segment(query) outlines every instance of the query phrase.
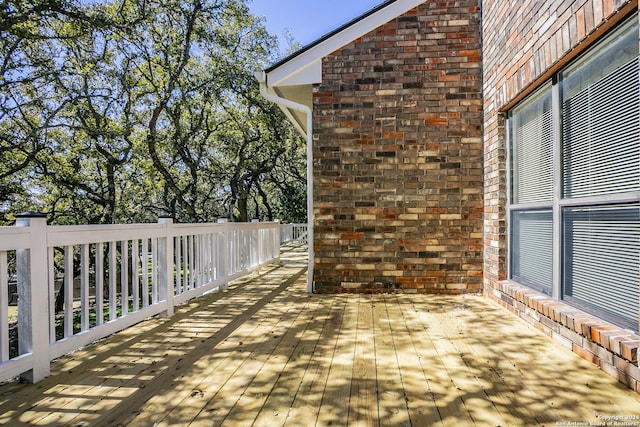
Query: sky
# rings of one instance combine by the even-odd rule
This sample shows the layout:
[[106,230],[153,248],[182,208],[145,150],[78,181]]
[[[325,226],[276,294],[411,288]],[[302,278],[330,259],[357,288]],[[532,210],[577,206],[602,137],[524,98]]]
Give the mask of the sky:
[[266,17],[265,25],[271,34],[278,36],[281,51],[287,51],[288,43],[285,35],[286,29],[292,35],[293,41],[305,45],[314,41],[329,32],[337,28],[383,2],[385,0],[248,0],[249,7],[253,15]]

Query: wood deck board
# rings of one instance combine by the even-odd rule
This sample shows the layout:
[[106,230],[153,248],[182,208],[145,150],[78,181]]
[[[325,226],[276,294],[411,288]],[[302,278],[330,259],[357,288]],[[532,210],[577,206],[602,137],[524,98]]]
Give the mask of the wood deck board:
[[348,419],[351,396],[351,390],[354,367],[356,332],[359,296],[356,295],[346,301],[344,316],[329,367],[329,372],[322,396],[318,396],[320,403],[320,408],[318,412],[317,425],[322,426],[345,423]]
[[[95,413],[95,416],[85,415],[85,419],[97,418],[100,411],[107,413],[111,405],[115,405],[119,399],[127,398],[134,390],[145,387],[146,381],[164,370],[190,349],[185,343],[193,342],[198,333],[197,328],[179,328],[181,322],[193,326],[192,318],[201,307],[196,304],[188,304],[179,308],[179,313],[171,319],[155,318],[140,325],[143,332],[153,330],[153,334],[137,336],[132,334],[133,327],[118,335],[124,339],[115,341],[106,340],[97,344],[106,351],[98,353],[82,350],[62,359],[60,364],[52,369],[52,379],[57,377],[56,383],[52,386],[54,392],[44,396],[36,395],[37,407],[42,409],[38,411],[31,411],[21,417],[22,423],[64,425],[69,423],[80,414]],[[176,328],[189,335],[185,341],[171,336],[171,330]],[[52,380],[48,379],[37,387],[47,387]],[[220,296],[213,296],[213,304],[220,300]],[[231,307],[229,301],[223,300],[224,307]],[[177,354],[171,354],[173,349],[181,349]]]
[[[523,387],[531,407],[535,409],[537,421],[550,422],[559,419],[591,419],[597,414],[604,415],[618,413],[640,415],[639,395],[631,393],[632,399],[613,403],[609,397],[617,395],[617,390],[626,394],[631,392],[594,366],[562,346],[551,341],[526,322],[519,322],[515,325],[510,322],[502,322],[494,313],[486,312],[479,315],[480,321],[489,322],[504,334],[511,334],[512,338],[502,340],[494,349],[508,355],[498,365],[511,388]],[[467,312],[467,316],[476,316]]]
[[283,264],[230,286],[228,291],[215,293],[179,307],[172,319],[154,318],[54,362],[51,376],[37,385],[7,384],[0,387],[0,425],[93,425],[294,426],[359,425],[373,426],[490,425],[554,425],[558,422],[598,422],[598,415],[636,415],[640,410],[640,396],[622,386],[595,367],[482,296],[372,295],[309,295],[305,293],[304,254],[294,251],[283,257]]
[[345,312],[346,298],[337,298],[333,295],[322,299],[324,305],[328,304],[330,308],[326,316],[320,315],[315,319],[323,325],[315,344],[311,358],[302,377],[300,384],[295,392],[294,399],[284,424],[286,426],[315,426],[320,408],[320,403],[329,378],[329,370]]
[[[393,296],[378,295],[373,299],[373,317],[375,321],[375,358],[378,399],[378,408],[380,425],[403,426],[411,425],[411,421],[408,404],[414,396],[409,397],[409,393],[404,390],[409,384],[404,377],[398,359],[398,354],[392,326],[395,318],[389,313],[396,314],[388,308],[392,303],[387,304],[387,298],[393,299]],[[415,387],[420,389],[415,395],[416,397],[425,395],[424,387]]]
[[314,327],[314,320],[328,314],[330,306],[323,306],[320,299],[312,298],[304,309],[302,314],[296,322],[296,327],[288,331],[282,343],[285,350],[274,363],[270,363],[262,374],[265,378],[264,382],[269,383],[275,377],[275,381],[265,399],[253,425],[268,427],[284,424],[304,376],[308,369],[320,336],[320,331]]
[[[469,328],[469,324],[459,321],[458,317],[452,316],[450,322],[440,325],[447,332],[449,337],[459,337],[450,341],[461,356],[462,361],[470,373],[478,382],[484,393],[504,420],[505,425],[513,425],[524,422],[535,424],[539,419],[530,420],[524,418],[528,413],[535,414],[525,403],[520,400],[518,393],[514,393],[511,387],[492,369],[487,369],[488,360],[492,354],[488,351],[489,347],[478,348],[470,346],[466,338],[467,334],[473,333],[473,329]],[[522,413],[520,408],[529,408],[526,413]]]
[[[389,295],[386,300],[386,307],[389,317],[393,322],[390,326],[392,338],[394,342],[404,397],[409,415],[410,425],[428,427],[442,425],[442,419],[436,402],[434,398],[434,385],[423,369],[421,360],[424,355],[419,349],[424,345],[422,331],[417,324],[403,315],[406,308],[400,305],[398,295]],[[427,372],[433,371],[434,366],[430,363]]]
[[199,412],[192,405],[205,397],[204,390],[213,389],[212,383],[219,383],[223,373],[222,368],[226,360],[241,360],[242,352],[245,350],[242,343],[264,325],[246,322],[243,325],[217,346],[216,350],[209,352],[209,358],[205,360],[199,359],[194,363],[194,367],[181,376],[177,377],[163,389],[156,392],[146,404],[144,410],[140,412],[127,423],[134,425],[149,425],[162,423],[166,424],[179,415],[175,415],[183,409],[191,411],[191,416],[185,419],[193,418]]
[[[216,333],[231,325],[231,320],[239,322],[240,327],[251,326],[243,321],[251,315],[238,309],[232,305],[214,306],[215,320],[222,319],[226,320],[205,332],[200,326],[196,335],[189,331],[188,321],[176,325],[177,330],[191,337],[191,344],[187,345],[183,342],[177,343],[177,347],[181,350],[170,364],[171,370],[164,371],[167,375],[152,377],[152,385],[148,384],[141,388],[137,389],[135,393],[139,395],[141,400],[145,398],[149,401],[167,394],[171,395],[183,384],[182,377],[186,377],[196,381],[200,380],[201,372],[198,368],[198,359],[204,354],[209,354],[211,346],[207,345],[207,340],[212,340],[217,343],[227,336],[215,339]],[[149,414],[156,419],[159,415],[170,416],[171,412],[164,409],[160,412],[152,410],[152,406],[145,406],[142,410],[138,409],[135,412],[144,419]],[[200,396],[199,389],[192,383],[181,390],[191,398],[190,403],[197,402]],[[247,300],[255,302],[265,295],[255,288],[247,291]],[[111,425],[116,422],[122,422],[131,423],[126,418],[129,414],[125,414],[124,419],[116,417],[101,420],[104,424]],[[162,337],[152,345],[156,347],[162,347]],[[156,375],[161,372],[149,372]],[[241,305],[241,300],[235,302]]]
[[272,390],[275,382],[291,357],[295,348],[298,331],[306,329],[305,323],[307,319],[308,299],[296,307],[299,298],[288,296],[288,304],[282,304],[284,309],[280,314],[280,318],[276,326],[271,330],[267,341],[261,344],[240,369],[243,376],[247,377],[247,388],[224,418],[224,422],[231,425],[252,425]]
[[500,411],[481,384],[481,373],[470,369],[464,358],[474,350],[459,344],[464,341],[463,333],[452,320],[452,313],[455,309],[441,313],[435,314],[433,308],[425,309],[420,305],[416,305],[415,313],[430,337],[436,351],[451,379],[453,385],[465,409],[474,423],[481,425],[492,425],[497,426],[510,425],[503,417]]
[[[456,348],[465,355],[463,359],[469,368],[483,374],[480,379],[484,390],[494,403],[505,419],[508,425],[525,422],[532,424],[544,423],[555,424],[556,418],[551,418],[546,411],[540,411],[541,406],[536,404],[536,400],[524,376],[514,370],[514,366],[510,358],[510,352],[499,351],[501,343],[509,339],[507,334],[518,333],[506,327],[500,330],[501,339],[492,346],[471,346],[466,338],[455,341]],[[467,314],[464,309],[468,304],[462,301],[454,315],[450,316],[450,324],[455,326],[455,330],[465,338],[473,332],[464,316]],[[490,322],[497,319],[483,318],[484,313],[477,313],[480,321]],[[450,335],[454,334],[453,328],[449,331]],[[508,345],[513,347],[513,342]]]
[[404,317],[407,330],[413,346],[419,358],[419,365],[426,380],[425,387],[428,385],[436,405],[435,409],[444,426],[471,425],[475,424],[472,419],[459,390],[455,385],[455,381],[450,372],[451,368],[446,365],[442,350],[438,351],[438,345],[435,341],[443,339],[439,331],[434,332],[430,331],[435,325],[423,325],[417,313],[422,310],[433,310],[433,302],[427,301],[416,307],[412,301],[411,296],[400,295],[401,313]]
[[370,426],[377,423],[378,417],[378,384],[376,372],[376,323],[373,317],[373,302],[371,297],[367,295],[362,295],[358,298],[356,336],[350,399],[349,403],[348,426]]
[[[197,416],[202,413],[207,420],[226,416],[238,397],[235,393],[224,395],[224,390],[233,389],[236,393],[241,390],[250,368],[241,374],[235,375],[242,366],[247,367],[249,363],[254,363],[250,358],[265,352],[272,344],[271,340],[263,341],[264,337],[272,337],[276,326],[287,309],[278,304],[270,304],[258,317],[251,311],[243,313],[234,320],[239,323],[239,327],[226,336],[215,348],[203,347],[192,355],[194,367],[185,374],[175,377],[170,385],[156,392],[150,400],[154,405],[140,412],[130,423],[136,425],[154,422],[163,425],[183,424],[188,421],[198,423]],[[276,301],[280,294],[275,296]]]

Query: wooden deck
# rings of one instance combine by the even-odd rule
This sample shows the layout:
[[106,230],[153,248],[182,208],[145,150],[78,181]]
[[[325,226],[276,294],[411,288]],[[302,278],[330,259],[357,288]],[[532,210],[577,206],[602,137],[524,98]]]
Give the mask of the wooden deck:
[[601,417],[640,415],[640,396],[621,386],[604,373],[481,296],[356,295],[307,295],[305,291],[306,247],[284,253],[282,265],[231,285],[228,291],[211,294],[179,308],[173,318],[153,318],[55,362],[52,376],[35,385],[9,384],[0,387],[0,425],[133,426],[281,426],[434,426],[501,426],[560,425],[573,422],[596,423],[607,420]]

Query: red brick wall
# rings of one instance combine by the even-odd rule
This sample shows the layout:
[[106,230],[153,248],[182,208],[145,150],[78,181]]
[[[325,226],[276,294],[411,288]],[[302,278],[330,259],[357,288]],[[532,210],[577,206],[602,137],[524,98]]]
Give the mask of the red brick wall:
[[317,292],[379,292],[399,289],[423,293],[459,293],[480,291],[482,271],[482,119],[479,8],[478,0],[465,1],[428,2],[340,49],[323,60],[323,83],[314,88],[314,140],[315,288]]
[[543,1],[525,0],[512,7],[512,3],[498,0],[483,0],[482,5],[483,23],[484,151],[484,293],[588,360],[599,365],[603,370],[631,388],[640,392],[640,370],[637,366],[637,350],[640,345],[640,337],[516,284],[507,281],[507,256],[505,208],[507,191],[506,170],[506,144],[504,120],[499,113],[576,54],[586,45],[595,40],[626,10],[637,8],[637,2],[606,0],[561,0]]

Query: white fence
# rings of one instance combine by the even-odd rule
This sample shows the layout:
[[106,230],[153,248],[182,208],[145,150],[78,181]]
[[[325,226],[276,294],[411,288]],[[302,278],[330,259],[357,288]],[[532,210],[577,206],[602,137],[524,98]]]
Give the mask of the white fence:
[[307,231],[308,227],[306,223],[294,223],[290,224],[281,224],[281,242],[284,243],[292,241],[307,242]]
[[274,222],[258,223],[174,224],[171,219],[160,219],[157,224],[67,226],[47,226],[45,217],[33,215],[20,217],[14,227],[0,227],[0,382],[21,374],[25,381],[36,382],[49,375],[51,360],[101,338],[128,327],[148,317],[160,314],[171,316],[176,305],[215,289],[224,287],[229,282],[278,259],[280,255],[281,224]]

